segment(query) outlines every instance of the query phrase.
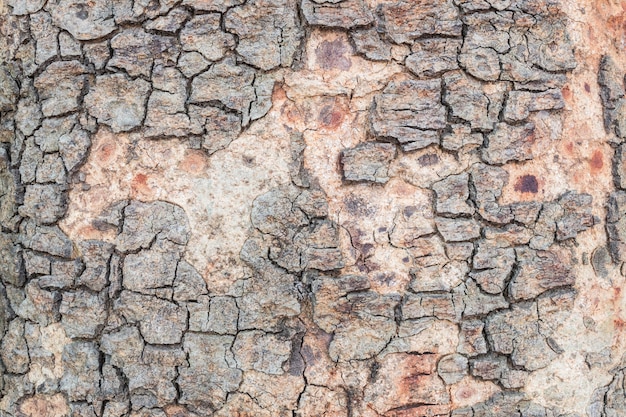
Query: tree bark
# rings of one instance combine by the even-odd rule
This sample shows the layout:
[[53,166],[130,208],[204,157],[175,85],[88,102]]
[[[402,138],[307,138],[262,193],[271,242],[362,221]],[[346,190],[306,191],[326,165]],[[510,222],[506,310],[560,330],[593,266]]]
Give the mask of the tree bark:
[[626,415],[626,302],[623,294],[626,254],[626,174],[625,9],[617,2],[521,0],[0,0],[0,416],[108,417],[131,416],[443,416],[466,417],[550,416],[609,417]]

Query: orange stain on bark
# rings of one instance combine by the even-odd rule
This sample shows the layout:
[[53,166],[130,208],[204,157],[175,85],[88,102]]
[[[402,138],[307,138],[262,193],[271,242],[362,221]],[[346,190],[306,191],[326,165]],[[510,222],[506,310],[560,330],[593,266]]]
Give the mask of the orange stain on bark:
[[571,89],[570,90],[569,86],[566,86],[561,89],[561,90],[563,97],[565,101],[570,101],[573,96]]
[[179,168],[188,173],[195,175],[201,174],[205,171],[207,167],[207,163],[206,156],[203,151],[195,150],[187,150],[183,159],[179,164]]
[[133,195],[140,194],[146,194],[150,193],[151,189],[147,182],[148,182],[148,176],[142,173],[137,173],[133,178],[131,182],[131,190]]

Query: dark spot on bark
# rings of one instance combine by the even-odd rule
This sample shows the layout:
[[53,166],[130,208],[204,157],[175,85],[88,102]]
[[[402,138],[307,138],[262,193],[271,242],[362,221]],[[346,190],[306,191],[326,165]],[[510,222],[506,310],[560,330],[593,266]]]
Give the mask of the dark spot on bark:
[[110,230],[117,229],[117,227],[104,221],[97,219],[91,222],[92,227],[97,230],[100,231],[106,231]]
[[380,232],[386,232],[387,230],[387,228],[385,227],[381,227],[377,230]]
[[351,215],[356,216],[369,216],[375,214],[375,209],[368,204],[365,200],[359,197],[352,195],[344,199],[344,204],[347,210]]
[[324,41],[317,47],[315,52],[319,66],[323,69],[333,69],[348,70],[351,66],[351,62],[345,55],[349,48],[339,39],[332,41]]
[[367,268],[367,272],[371,272],[380,270],[380,265],[377,264],[369,260],[368,259],[365,263]]
[[584,88],[587,93],[591,92],[590,91],[590,85],[588,83],[584,83]]
[[405,263],[409,263],[410,261],[409,257],[405,257],[401,260]]
[[243,156],[243,161],[245,165],[250,166],[254,166],[255,158],[253,157],[247,156]]
[[344,113],[340,107],[336,105],[327,105],[322,108],[318,117],[318,120],[322,126],[327,128],[334,129],[338,128],[344,120]]
[[538,192],[538,181],[534,175],[524,175],[520,177],[519,176],[516,182],[514,188],[515,191],[523,193],[532,193],[534,194]]
[[302,333],[295,337],[292,341],[292,348],[291,355],[289,361],[289,374],[295,376],[300,375],[304,372],[305,366],[305,361],[303,357],[300,353],[302,349],[303,338],[304,334]]
[[362,238],[366,236],[363,231],[357,229],[355,230],[350,230],[352,245],[357,251],[361,253],[363,259],[373,254],[374,250],[374,245],[370,243],[364,243]]
[[375,382],[378,376],[378,372],[380,368],[380,364],[377,362],[373,362],[370,367],[370,372],[369,381],[371,382]]
[[368,252],[374,248],[374,245],[370,244],[372,243],[367,243],[365,244],[364,244],[362,248],[361,248],[363,252],[367,253]]
[[79,5],[79,9],[75,14],[76,17],[82,20],[83,20],[87,19],[89,15],[87,10],[83,4]]
[[154,1],[149,4],[148,9],[150,11],[155,11],[159,9],[160,5],[158,1]]
[[609,273],[607,266],[610,262],[610,256],[608,251],[605,247],[601,246],[595,250],[592,254],[591,259],[591,263],[596,274],[597,275],[606,278]]
[[417,211],[417,207],[413,206],[408,206],[404,208],[403,213],[404,211],[404,216],[408,218],[409,217],[410,217]]
[[435,164],[439,163],[439,158],[437,154],[425,154],[418,158],[418,163],[423,167],[435,165]]
[[391,272],[383,272],[385,273],[380,273],[375,275],[374,278],[376,281],[386,285],[388,285],[395,281],[395,273]]
[[308,365],[312,365],[316,363],[318,358],[317,357],[309,345],[304,345],[301,350],[300,353],[302,354],[303,358]]

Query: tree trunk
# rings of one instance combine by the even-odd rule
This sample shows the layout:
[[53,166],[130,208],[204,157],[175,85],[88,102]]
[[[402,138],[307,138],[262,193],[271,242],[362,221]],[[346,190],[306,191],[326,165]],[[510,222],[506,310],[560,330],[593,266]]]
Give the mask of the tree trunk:
[[146,417],[151,416],[295,416],[614,417],[626,415],[626,302],[624,298],[626,249],[626,16],[623,4],[533,0],[0,0],[0,416]]

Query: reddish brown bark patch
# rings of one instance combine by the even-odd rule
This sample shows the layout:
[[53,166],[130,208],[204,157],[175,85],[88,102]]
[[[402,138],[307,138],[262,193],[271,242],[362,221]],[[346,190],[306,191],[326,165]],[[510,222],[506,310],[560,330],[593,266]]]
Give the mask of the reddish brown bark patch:
[[117,149],[116,143],[105,143],[98,149],[96,151],[97,158],[104,164],[109,163],[114,156]]
[[131,182],[131,189],[134,194],[141,193],[150,193],[150,188],[147,183],[148,179],[147,175],[141,173],[136,174]]
[[590,160],[589,163],[591,170],[592,173],[597,173],[602,169],[604,165],[603,156],[601,150],[597,149],[599,150],[594,151]]
[[346,109],[337,102],[333,102],[322,107],[318,117],[318,121],[323,128],[334,130],[340,127],[344,120],[346,115]]
[[570,101],[573,95],[571,89],[570,90],[569,86],[566,86],[561,89],[561,90],[563,97],[566,101]]

